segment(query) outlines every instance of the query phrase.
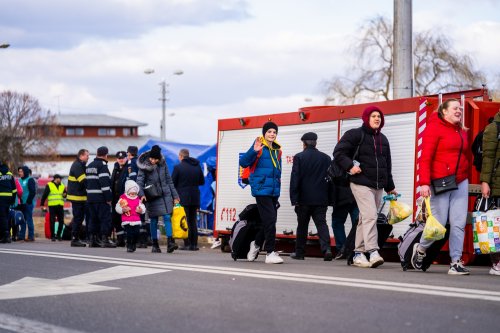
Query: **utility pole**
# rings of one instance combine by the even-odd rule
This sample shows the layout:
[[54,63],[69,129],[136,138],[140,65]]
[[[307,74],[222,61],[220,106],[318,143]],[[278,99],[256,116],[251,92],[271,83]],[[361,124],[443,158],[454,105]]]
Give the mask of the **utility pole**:
[[394,61],[393,66],[393,99],[407,98],[412,97],[414,93],[413,80],[413,62],[412,39],[412,0],[394,0],[394,30],[393,35],[394,39],[393,48]]
[[161,87],[161,95],[162,97],[160,99],[162,103],[162,113],[161,126],[160,124],[161,130],[160,135],[160,139],[162,142],[166,141],[166,104],[167,100],[166,96],[168,92],[167,89],[168,84],[166,82],[164,78],[159,84]]

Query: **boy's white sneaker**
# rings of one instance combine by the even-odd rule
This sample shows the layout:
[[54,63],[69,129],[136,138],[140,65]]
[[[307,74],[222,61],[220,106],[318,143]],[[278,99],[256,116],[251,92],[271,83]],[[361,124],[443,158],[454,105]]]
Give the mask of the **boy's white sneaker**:
[[356,253],[353,259],[353,264],[351,265],[364,268],[369,268],[371,265],[364,254],[365,253]]
[[283,259],[281,258],[280,257],[277,253],[273,251],[273,252],[270,253],[266,255],[265,263],[268,264],[279,264],[283,263]]
[[500,262],[496,264],[493,264],[489,271],[489,274],[492,275],[496,275],[500,276]]
[[377,250],[376,250],[370,253],[370,259],[369,261],[371,266],[369,267],[374,268],[375,268],[383,264],[384,263],[384,259],[382,258]]
[[252,241],[250,245],[250,249],[247,255],[247,260],[251,262],[251,261],[255,261],[259,253],[260,249],[261,248],[255,245],[255,241]]

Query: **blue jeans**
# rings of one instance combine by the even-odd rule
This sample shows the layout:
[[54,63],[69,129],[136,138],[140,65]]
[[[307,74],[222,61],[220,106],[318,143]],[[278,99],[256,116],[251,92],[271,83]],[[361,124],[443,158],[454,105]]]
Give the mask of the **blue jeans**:
[[348,214],[350,215],[353,229],[357,226],[359,210],[355,201],[353,203],[334,208],[332,212],[332,228],[334,236],[335,242],[335,247],[337,251],[341,251],[344,244],[346,240],[345,224]]
[[[157,240],[158,238],[157,229],[158,231],[158,217],[150,217],[150,229],[151,239],[153,240]],[[165,232],[167,237],[172,237],[173,233],[172,228],[171,218],[171,214],[165,214],[163,216],[165,228]]]
[[28,228],[28,239],[33,240],[34,240],[34,228],[33,215],[34,205],[32,204],[26,204],[24,210],[22,211],[25,219],[25,223],[20,226],[20,231],[18,235],[18,239],[23,240],[25,239],[26,229],[26,225]]

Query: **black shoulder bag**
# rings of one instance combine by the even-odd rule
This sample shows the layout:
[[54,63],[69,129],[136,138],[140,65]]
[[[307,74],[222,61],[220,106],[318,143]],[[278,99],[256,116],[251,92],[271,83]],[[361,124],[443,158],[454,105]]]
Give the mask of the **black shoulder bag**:
[[450,191],[459,189],[456,182],[456,174],[457,174],[461,156],[463,145],[463,139],[461,133],[459,133],[461,140],[461,145],[455,172],[455,174],[444,177],[431,180],[431,184],[433,188],[434,194],[437,195]]
[[[327,170],[327,174],[326,179],[328,182],[332,182],[336,184],[344,182],[349,179],[348,178],[349,174],[335,161],[334,157],[330,165]],[[354,160],[358,157],[360,145],[361,145],[364,139],[365,134],[363,130],[361,130],[361,138],[358,144],[354,154],[352,158]]]

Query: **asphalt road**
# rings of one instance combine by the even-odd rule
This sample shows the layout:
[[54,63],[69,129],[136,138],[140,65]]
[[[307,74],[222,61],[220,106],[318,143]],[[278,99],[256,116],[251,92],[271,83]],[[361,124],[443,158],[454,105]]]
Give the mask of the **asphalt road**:
[[0,244],[0,332],[194,332],[198,333],[219,332],[416,332],[498,332],[498,314],[500,310],[500,277],[488,275],[488,267],[471,267],[471,276],[447,276],[447,266],[434,266],[427,272],[403,272],[397,263],[387,263],[376,269],[364,269],[346,266],[345,262],[324,262],[318,258],[308,258],[304,261],[294,261],[286,256],[284,265],[265,265],[261,255],[256,262],[233,261],[228,254],[218,250],[202,249],[197,252],[176,251],[172,254],[152,254],[149,249],[139,249],[135,254],[127,254],[124,249],[71,248],[68,242],[53,243],[43,240],[33,243]]

